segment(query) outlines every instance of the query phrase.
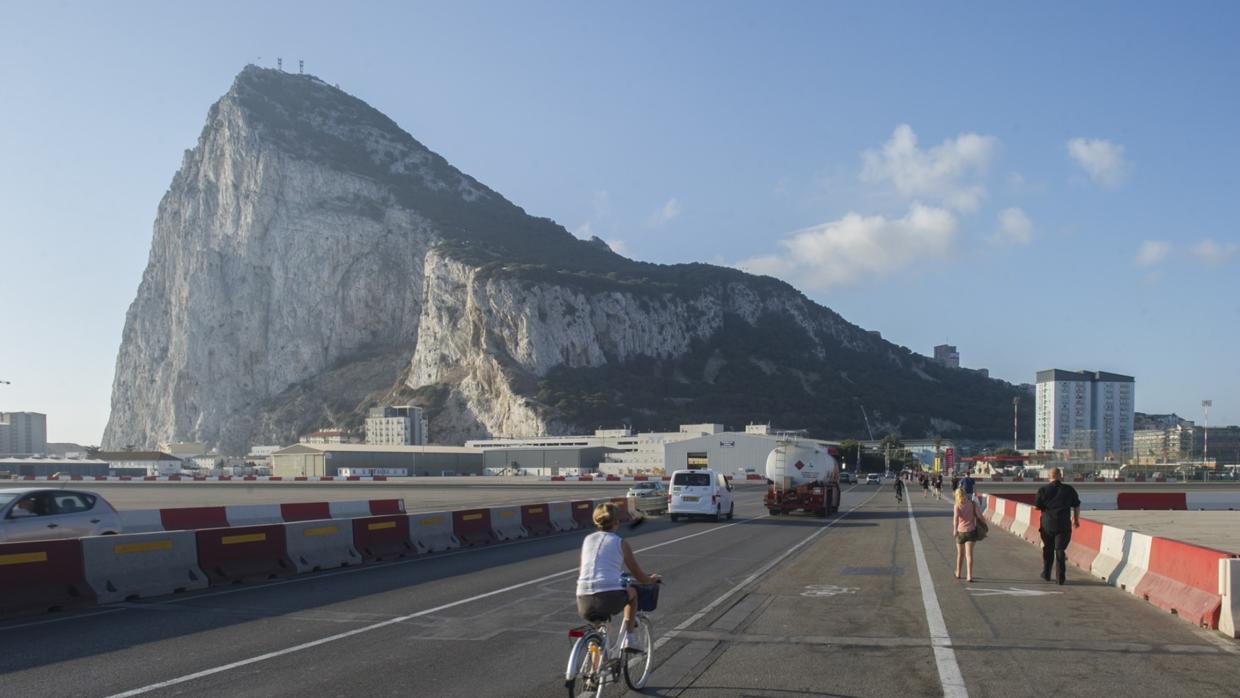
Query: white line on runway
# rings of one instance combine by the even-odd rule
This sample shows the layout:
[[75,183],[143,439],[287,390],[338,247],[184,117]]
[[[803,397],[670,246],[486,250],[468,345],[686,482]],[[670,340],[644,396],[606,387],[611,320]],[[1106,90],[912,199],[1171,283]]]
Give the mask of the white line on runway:
[[15,629],[45,625],[55,623],[109,614],[124,610],[124,607],[115,607],[89,613],[83,613],[56,618],[13,625],[6,625],[1,629],[5,632]]
[[870,501],[879,491],[875,491],[864,501],[845,512],[794,545],[769,562],[745,579],[712,601],[696,613],[658,639],[653,648],[658,649],[705,616],[712,610],[742,589],[748,586],[795,552],[835,525],[839,521]]
[[936,594],[925,557],[911,503],[911,496],[905,498],[924,608],[940,680],[945,698],[967,698],[968,694],[956,658]]
[[[548,575],[413,613],[334,635],[238,661],[112,695],[108,698],[123,698],[134,696],[290,654],[435,613],[475,601],[487,598],[568,575],[578,573],[578,568],[573,568]],[[762,515],[709,529],[639,549],[635,552],[644,552],[729,528],[749,521],[764,518],[768,515]]]

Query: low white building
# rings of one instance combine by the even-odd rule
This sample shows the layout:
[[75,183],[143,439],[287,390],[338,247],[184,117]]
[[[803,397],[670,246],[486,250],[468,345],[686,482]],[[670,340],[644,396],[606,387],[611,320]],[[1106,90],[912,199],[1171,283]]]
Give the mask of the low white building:
[[[550,449],[577,448],[605,448],[611,450],[599,464],[598,472],[604,474],[628,475],[643,474],[662,474],[664,470],[664,450],[667,444],[723,431],[724,426],[720,424],[706,423],[680,425],[678,432],[650,432],[635,434],[629,429],[598,429],[591,435],[540,436],[520,438],[498,438],[467,441],[465,445],[486,450],[546,448]],[[765,429],[764,425],[750,428]]]
[[96,458],[108,462],[110,472],[118,474],[125,474],[155,476],[177,475],[182,472],[183,461],[170,454],[158,451],[123,451],[121,452],[100,452]]

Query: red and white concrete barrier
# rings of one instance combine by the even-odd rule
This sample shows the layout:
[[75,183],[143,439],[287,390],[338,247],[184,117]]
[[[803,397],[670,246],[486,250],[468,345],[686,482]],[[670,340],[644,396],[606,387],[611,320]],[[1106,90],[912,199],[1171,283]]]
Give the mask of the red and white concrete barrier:
[[[1232,637],[1237,637],[1236,619],[1240,617],[1240,559],[1233,553],[1106,525],[1087,519],[1081,519],[1081,526],[1073,531],[1073,538],[1067,552],[1069,561],[1092,575],[1200,626],[1217,629]],[[1033,543],[1041,543],[1037,531],[1041,513],[1028,505],[992,495],[983,495],[987,517],[998,526]],[[1165,499],[1143,503],[1164,505],[1176,503]]]

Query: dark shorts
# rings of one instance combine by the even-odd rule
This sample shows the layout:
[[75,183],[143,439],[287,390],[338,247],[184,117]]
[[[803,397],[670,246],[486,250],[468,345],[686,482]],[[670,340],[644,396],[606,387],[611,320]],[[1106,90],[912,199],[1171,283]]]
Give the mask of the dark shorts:
[[975,529],[974,531],[962,532],[957,532],[956,539],[957,544],[963,544],[969,542],[975,542],[977,539],[977,533]]
[[614,590],[576,597],[578,613],[582,618],[588,620],[591,615],[602,615],[611,616],[622,612],[628,601],[628,590]]

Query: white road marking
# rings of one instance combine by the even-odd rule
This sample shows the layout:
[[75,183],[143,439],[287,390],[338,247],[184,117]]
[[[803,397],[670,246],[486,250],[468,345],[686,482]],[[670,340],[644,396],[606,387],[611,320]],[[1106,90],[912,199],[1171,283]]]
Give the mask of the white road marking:
[[4,631],[15,629],[45,625],[72,620],[76,620],[90,617],[104,615],[124,610],[124,608],[108,608],[108,609],[87,613],[82,613],[55,618],[12,625],[5,625],[1,628]]
[[[427,609],[330,636],[182,676],[115,694],[108,698],[124,698],[143,694],[283,656],[439,612],[448,609],[561,577],[578,572],[577,566],[573,568]],[[736,526],[750,520],[765,518],[766,514],[728,524],[712,527],[702,531],[639,549],[635,552],[644,552]]]
[[870,501],[879,492],[875,491],[870,497],[834,519],[785,551],[697,612],[659,638],[654,645],[654,649],[658,649],[704,617],[711,611],[729,598],[755,581],[791,555],[831,528],[839,521]]
[[969,587],[969,593],[973,596],[983,597],[986,596],[997,596],[1001,595],[1015,597],[1034,597],[1057,594],[1061,594],[1064,592],[1056,591],[1046,591],[1013,587],[1008,587],[1007,589],[976,587]]
[[855,594],[860,588],[844,587],[836,585],[808,585],[800,595],[804,597],[815,598],[825,598],[845,594]]
[[926,561],[911,503],[911,498],[905,498],[923,602],[933,650],[941,684],[945,698],[967,698],[968,694],[952,645],[945,623]]

